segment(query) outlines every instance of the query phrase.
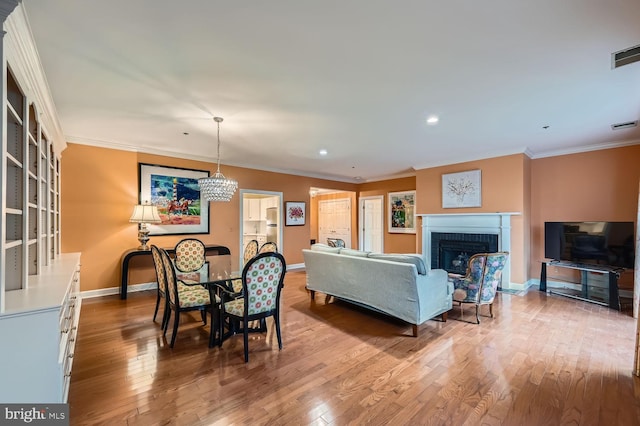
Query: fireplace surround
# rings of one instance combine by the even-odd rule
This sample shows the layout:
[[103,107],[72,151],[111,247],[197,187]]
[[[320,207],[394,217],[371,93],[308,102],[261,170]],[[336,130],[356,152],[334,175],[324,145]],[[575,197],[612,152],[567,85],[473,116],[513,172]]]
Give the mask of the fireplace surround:
[[448,273],[465,274],[469,258],[476,253],[481,253],[494,252],[498,251],[498,239],[496,234],[481,234],[453,233],[431,232],[431,269],[445,269]]
[[[425,263],[433,268],[433,260],[438,258],[439,252],[439,241],[444,233],[452,241],[467,241],[478,244],[469,244],[480,252],[485,250],[490,252],[499,251],[511,251],[511,216],[521,214],[516,212],[501,212],[497,213],[469,213],[447,214],[425,214],[419,215],[422,219],[422,252]],[[509,257],[507,264],[503,270],[501,287],[507,289],[521,287],[511,283],[511,257]],[[469,252],[474,250],[458,252],[456,256],[463,254],[462,263],[465,256],[470,257]],[[439,264],[438,269],[450,269]],[[452,262],[456,259],[445,260],[443,262]],[[453,252],[447,255],[452,256]]]

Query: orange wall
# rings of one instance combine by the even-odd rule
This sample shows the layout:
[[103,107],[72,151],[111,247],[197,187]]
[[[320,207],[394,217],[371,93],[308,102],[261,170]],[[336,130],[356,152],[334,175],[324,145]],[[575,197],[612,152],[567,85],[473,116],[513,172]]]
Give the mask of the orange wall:
[[640,177],[640,145],[531,160],[531,261],[529,274],[533,277],[538,277],[540,272],[540,262],[544,257],[544,221],[636,221],[638,204],[638,188]]
[[[419,253],[420,250],[416,242],[416,234],[392,233],[388,233],[389,225],[389,219],[388,192],[392,192],[411,191],[416,189],[416,177],[408,177],[404,178],[394,179],[361,184],[359,190],[359,196],[364,197],[384,195],[384,221],[385,225],[384,242],[384,253]],[[421,228],[416,227],[418,234]]]
[[[306,201],[311,210],[314,205],[308,194],[311,186],[356,192],[360,196],[385,195],[385,213],[387,192],[403,191],[416,189],[417,214],[487,212],[521,212],[512,220],[512,282],[522,283],[531,278],[539,278],[539,262],[543,256],[543,227],[545,221],[586,220],[635,221],[638,202],[638,184],[640,177],[640,145],[532,160],[523,154],[513,155],[420,170],[412,177],[356,185],[340,182],[246,169],[223,165],[223,173],[239,181],[240,188],[283,192],[283,201]],[[214,171],[214,165],[209,163],[80,145],[70,143],[62,155],[62,252],[82,251],[83,268],[82,291],[119,286],[121,254],[138,245],[136,225],[127,222],[133,207],[138,201],[138,162]],[[482,170],[482,208],[442,209],[442,174],[474,169]],[[237,194],[230,203],[211,203],[211,234],[197,236],[207,243],[227,245],[233,253],[239,253],[239,198]],[[301,249],[309,246],[313,225],[313,210],[307,212],[309,220],[305,226],[284,227],[284,254],[289,264],[303,263]],[[418,252],[421,245],[420,220],[417,234],[385,234],[385,252]],[[131,283],[153,281],[151,263],[142,261],[137,266],[132,262]],[[171,247],[184,236],[154,236],[152,242],[161,246]]]
[[[524,246],[528,241],[528,229],[524,228],[528,220],[528,203],[525,199],[529,188],[525,188],[529,181],[529,160],[523,153],[506,156],[419,170],[416,173],[416,201],[418,214],[442,214],[504,212],[516,212],[521,214],[512,217],[511,224],[511,282],[523,284],[527,280],[526,271],[528,270],[529,258],[524,256],[529,250]],[[442,174],[461,172],[481,169],[481,208],[442,208]],[[417,244],[421,244],[421,235]]]
[[[62,227],[62,252],[82,251],[82,291],[114,287],[119,287],[121,258],[124,252],[138,246],[136,225],[128,222],[134,205],[138,203],[138,162],[213,171],[216,166],[211,163],[147,154],[116,150],[69,143],[62,155],[62,186],[61,199]],[[347,191],[356,191],[358,185],[352,184],[255,170],[222,165],[223,173],[239,181],[239,189],[248,189],[283,192],[283,201],[304,201],[309,203],[309,190],[310,186],[334,188]],[[239,230],[240,220],[239,197],[238,192],[229,203],[211,202],[210,207],[210,234],[194,235],[207,243],[228,246],[233,254],[240,254]],[[301,248],[309,247],[310,235],[310,226],[308,221],[304,226],[285,226],[283,230],[283,253],[288,264],[303,263]],[[135,258],[131,265],[130,283],[154,281],[150,260]],[[151,236],[151,243],[164,247],[173,247],[184,235]]]

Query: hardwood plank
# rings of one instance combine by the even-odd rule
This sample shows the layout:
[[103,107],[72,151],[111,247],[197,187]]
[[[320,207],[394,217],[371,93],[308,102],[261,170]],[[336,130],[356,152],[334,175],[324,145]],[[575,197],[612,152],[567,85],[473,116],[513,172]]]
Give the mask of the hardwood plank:
[[[446,324],[436,319],[421,325],[418,338],[411,337],[411,325],[334,299],[326,305],[322,296],[312,302],[305,288],[305,272],[289,272],[282,298],[283,351],[278,350],[273,323],[269,321],[267,333],[251,333],[249,345],[250,363],[244,364],[242,335],[226,340],[222,348],[208,348],[209,325],[203,326],[198,314],[183,315],[175,349],[170,349],[158,323],[151,322],[156,297],[152,291],[133,293],[124,301],[114,296],[83,300],[69,397],[71,424],[125,424],[132,425],[165,424],[207,425],[212,424],[333,424],[463,424],[476,425],[599,424],[640,425],[640,380],[631,374],[634,352],[635,322],[629,314],[570,299],[533,291],[520,296],[499,293],[494,306],[495,318],[482,317],[480,325],[460,321],[460,308],[450,310]],[[472,318],[468,308],[463,319]]]

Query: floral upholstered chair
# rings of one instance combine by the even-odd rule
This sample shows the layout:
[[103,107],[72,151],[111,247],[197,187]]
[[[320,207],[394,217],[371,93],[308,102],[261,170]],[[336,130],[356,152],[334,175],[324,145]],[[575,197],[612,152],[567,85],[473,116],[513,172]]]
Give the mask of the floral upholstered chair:
[[185,272],[191,272],[199,270],[204,265],[206,260],[205,255],[205,246],[203,242],[194,238],[187,238],[178,242],[175,247],[175,266],[178,271]]
[[278,252],[276,243],[274,242],[265,242],[260,248],[258,252],[259,253],[274,252]]
[[[249,241],[246,245],[244,249],[243,258],[243,266],[247,264],[249,260],[250,260],[258,254],[259,249],[259,245],[258,241],[254,239]],[[232,282],[232,286],[233,290],[237,293],[242,293],[242,280],[238,279],[233,281]]]
[[[235,299],[236,293],[222,293],[220,331],[220,336],[223,336],[225,324],[237,324],[241,321],[244,325],[248,325],[252,321],[265,319],[270,316],[274,317],[275,326],[279,349],[282,350],[282,342],[280,324],[280,297],[286,270],[286,264],[283,256],[279,253],[270,252],[259,254],[251,259],[244,267],[242,275],[243,296]],[[244,344],[244,360],[248,363],[248,340],[249,326],[243,326]],[[219,339],[219,345],[221,348],[223,339]]]
[[343,239],[333,238],[327,238],[327,245],[329,245],[331,247],[335,247],[344,248],[346,247],[345,242]]
[[[172,261],[167,252],[163,249],[159,249],[165,272],[167,288],[166,289],[169,309],[175,312],[173,326],[173,331],[170,346],[173,349],[176,338],[180,319],[180,314],[183,312],[199,310],[201,314],[202,321],[206,326],[207,320],[207,313],[211,312],[211,308],[210,295],[209,291],[196,282],[192,285],[188,285],[177,279],[176,272]],[[167,325],[163,331],[165,336],[168,327]],[[210,326],[217,327],[217,321]]]
[[473,303],[476,307],[476,322],[480,324],[479,313],[479,309],[480,305],[489,305],[490,316],[493,318],[493,304],[497,289],[501,282],[502,271],[507,261],[509,254],[508,252],[499,252],[495,253],[480,253],[473,255],[469,260],[465,277],[457,277],[453,278],[454,290],[453,297],[453,301],[459,303],[462,312],[462,303]]

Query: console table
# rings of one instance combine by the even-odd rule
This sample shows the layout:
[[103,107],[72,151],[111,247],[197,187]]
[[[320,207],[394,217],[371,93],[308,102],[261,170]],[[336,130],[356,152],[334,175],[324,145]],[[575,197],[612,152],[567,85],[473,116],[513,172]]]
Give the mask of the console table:
[[[132,249],[125,252],[122,257],[121,278],[120,297],[122,300],[127,299],[127,293],[129,269],[129,263],[131,259],[137,256],[147,256],[151,257],[151,250],[146,250]],[[226,255],[230,255],[230,251],[228,247],[217,245],[205,245],[205,256]],[[165,250],[171,255],[175,254],[175,248],[166,248]]]
[[[579,270],[581,277],[581,290],[574,294],[562,289],[548,290],[551,293],[573,298],[603,305],[613,309],[620,310],[619,294],[618,289],[618,278],[622,269],[613,267],[558,261],[542,261],[540,281],[539,291],[547,291],[547,269],[547,265],[556,267]],[[607,275],[608,291],[608,303],[593,298],[591,286],[589,285],[588,274],[590,272]]]

